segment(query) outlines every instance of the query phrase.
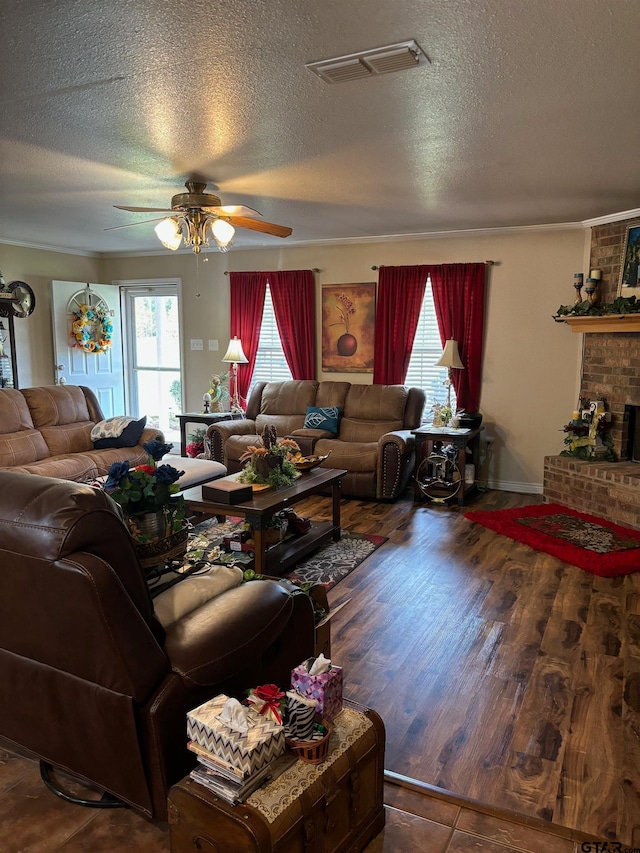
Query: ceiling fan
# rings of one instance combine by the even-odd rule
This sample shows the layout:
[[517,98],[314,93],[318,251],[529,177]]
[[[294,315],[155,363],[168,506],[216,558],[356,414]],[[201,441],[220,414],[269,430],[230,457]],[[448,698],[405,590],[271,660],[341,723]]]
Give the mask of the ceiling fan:
[[[293,233],[291,228],[267,222],[253,217],[261,217],[260,213],[252,208],[242,205],[221,205],[219,196],[206,192],[206,180],[198,175],[193,175],[185,182],[186,192],[172,196],[170,208],[158,208],[138,207],[115,205],[117,209],[133,212],[147,212],[168,213],[173,215],[161,219],[154,229],[161,242],[165,247],[175,251],[179,248],[183,240],[186,246],[192,246],[194,253],[199,254],[202,248],[209,246],[209,230],[220,251],[228,251],[231,244],[237,227],[256,231],[284,238]],[[158,220],[153,219],[142,222],[113,227],[105,230],[111,230]]]

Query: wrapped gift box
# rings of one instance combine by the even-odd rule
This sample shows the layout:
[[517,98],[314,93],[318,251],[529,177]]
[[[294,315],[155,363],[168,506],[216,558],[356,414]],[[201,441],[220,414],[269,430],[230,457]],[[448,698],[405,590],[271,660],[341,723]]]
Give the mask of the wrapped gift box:
[[301,695],[317,701],[318,705],[317,711],[324,719],[331,720],[342,710],[343,700],[343,676],[342,667],[332,665],[328,672],[318,675],[310,675],[306,668],[311,665],[312,659],[292,670],[291,688]]
[[245,734],[231,729],[217,719],[229,697],[222,694],[187,713],[187,731],[188,737],[221,759],[238,768],[246,775],[254,772],[281,755],[285,749],[285,739],[283,727],[267,719],[249,707],[246,712],[251,721],[251,727]]

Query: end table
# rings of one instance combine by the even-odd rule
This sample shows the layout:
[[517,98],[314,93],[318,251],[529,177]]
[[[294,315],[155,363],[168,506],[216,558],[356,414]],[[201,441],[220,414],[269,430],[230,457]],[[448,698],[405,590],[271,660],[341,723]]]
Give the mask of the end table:
[[[417,481],[418,470],[424,458],[435,449],[452,444],[457,452],[457,465],[461,478],[461,484],[456,497],[457,505],[463,507],[465,500],[465,496],[477,488],[477,474],[479,467],[480,434],[485,427],[481,426],[473,429],[466,428],[457,430],[441,427],[425,426],[411,432],[415,437],[414,499],[419,501],[423,496]],[[466,483],[465,466],[467,462],[467,449],[470,453],[472,461],[475,467],[475,475],[472,483]]]
[[239,420],[243,418],[243,414],[232,412],[214,412],[216,413],[191,412],[177,415],[179,421],[180,429],[181,457],[187,457],[186,448],[186,427],[187,423],[199,423],[207,425],[221,421],[232,420]]

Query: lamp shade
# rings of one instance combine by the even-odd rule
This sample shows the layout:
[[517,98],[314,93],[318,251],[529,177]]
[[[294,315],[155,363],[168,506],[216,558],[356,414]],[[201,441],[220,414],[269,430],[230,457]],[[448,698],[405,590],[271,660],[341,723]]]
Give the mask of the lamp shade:
[[155,226],[154,230],[160,241],[165,247],[174,251],[178,249],[182,241],[182,232],[180,228],[178,220],[174,217],[170,217],[162,220]]
[[241,342],[235,335],[230,341],[227,351],[222,359],[223,362],[240,363],[248,363],[248,360],[245,355],[242,348]]
[[440,359],[435,362],[435,366],[441,366],[458,369],[466,369],[460,358],[457,341],[450,339],[446,343],[443,353]]
[[212,234],[215,241],[221,251],[228,251],[229,247],[233,240],[235,234],[235,230],[231,224],[222,219],[215,219],[211,225]]

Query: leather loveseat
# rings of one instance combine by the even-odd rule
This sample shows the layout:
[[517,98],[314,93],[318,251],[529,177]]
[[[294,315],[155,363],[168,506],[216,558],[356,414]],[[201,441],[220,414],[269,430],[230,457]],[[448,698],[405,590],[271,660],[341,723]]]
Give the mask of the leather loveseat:
[[313,610],[309,597],[271,580],[242,584],[217,596],[163,630],[155,616],[152,600],[127,530],[113,501],[101,490],[69,481],[4,471],[0,475],[0,737],[44,761],[92,783],[149,817],[166,818],[166,791],[194,765],[196,757],[186,749],[186,712],[221,692],[241,698],[245,689],[264,683],[290,684],[290,670],[314,652]]
[[[423,389],[394,385],[366,385],[330,381],[294,380],[282,382],[257,383],[249,399],[245,420],[212,424],[207,430],[207,444],[211,458],[224,464],[231,474],[242,467],[241,456],[249,445],[259,443],[259,438],[266,424],[275,426],[280,437],[292,436],[299,444],[303,454],[331,455],[321,464],[326,467],[348,471],[342,482],[342,493],[349,497],[394,500],[402,494],[412,473],[415,454],[412,430],[419,427],[425,402]],[[341,413],[337,435],[322,429],[304,429],[307,407],[324,408],[339,407]]]
[[0,471],[8,469],[17,472],[32,473],[82,482],[88,482],[107,473],[113,462],[129,461],[132,466],[143,464],[149,459],[142,445],[156,437],[164,438],[158,429],[145,428],[135,446],[95,449],[91,439],[92,428],[105,418],[94,392],[87,387],[71,385],[57,385],[21,389],[0,388]]

